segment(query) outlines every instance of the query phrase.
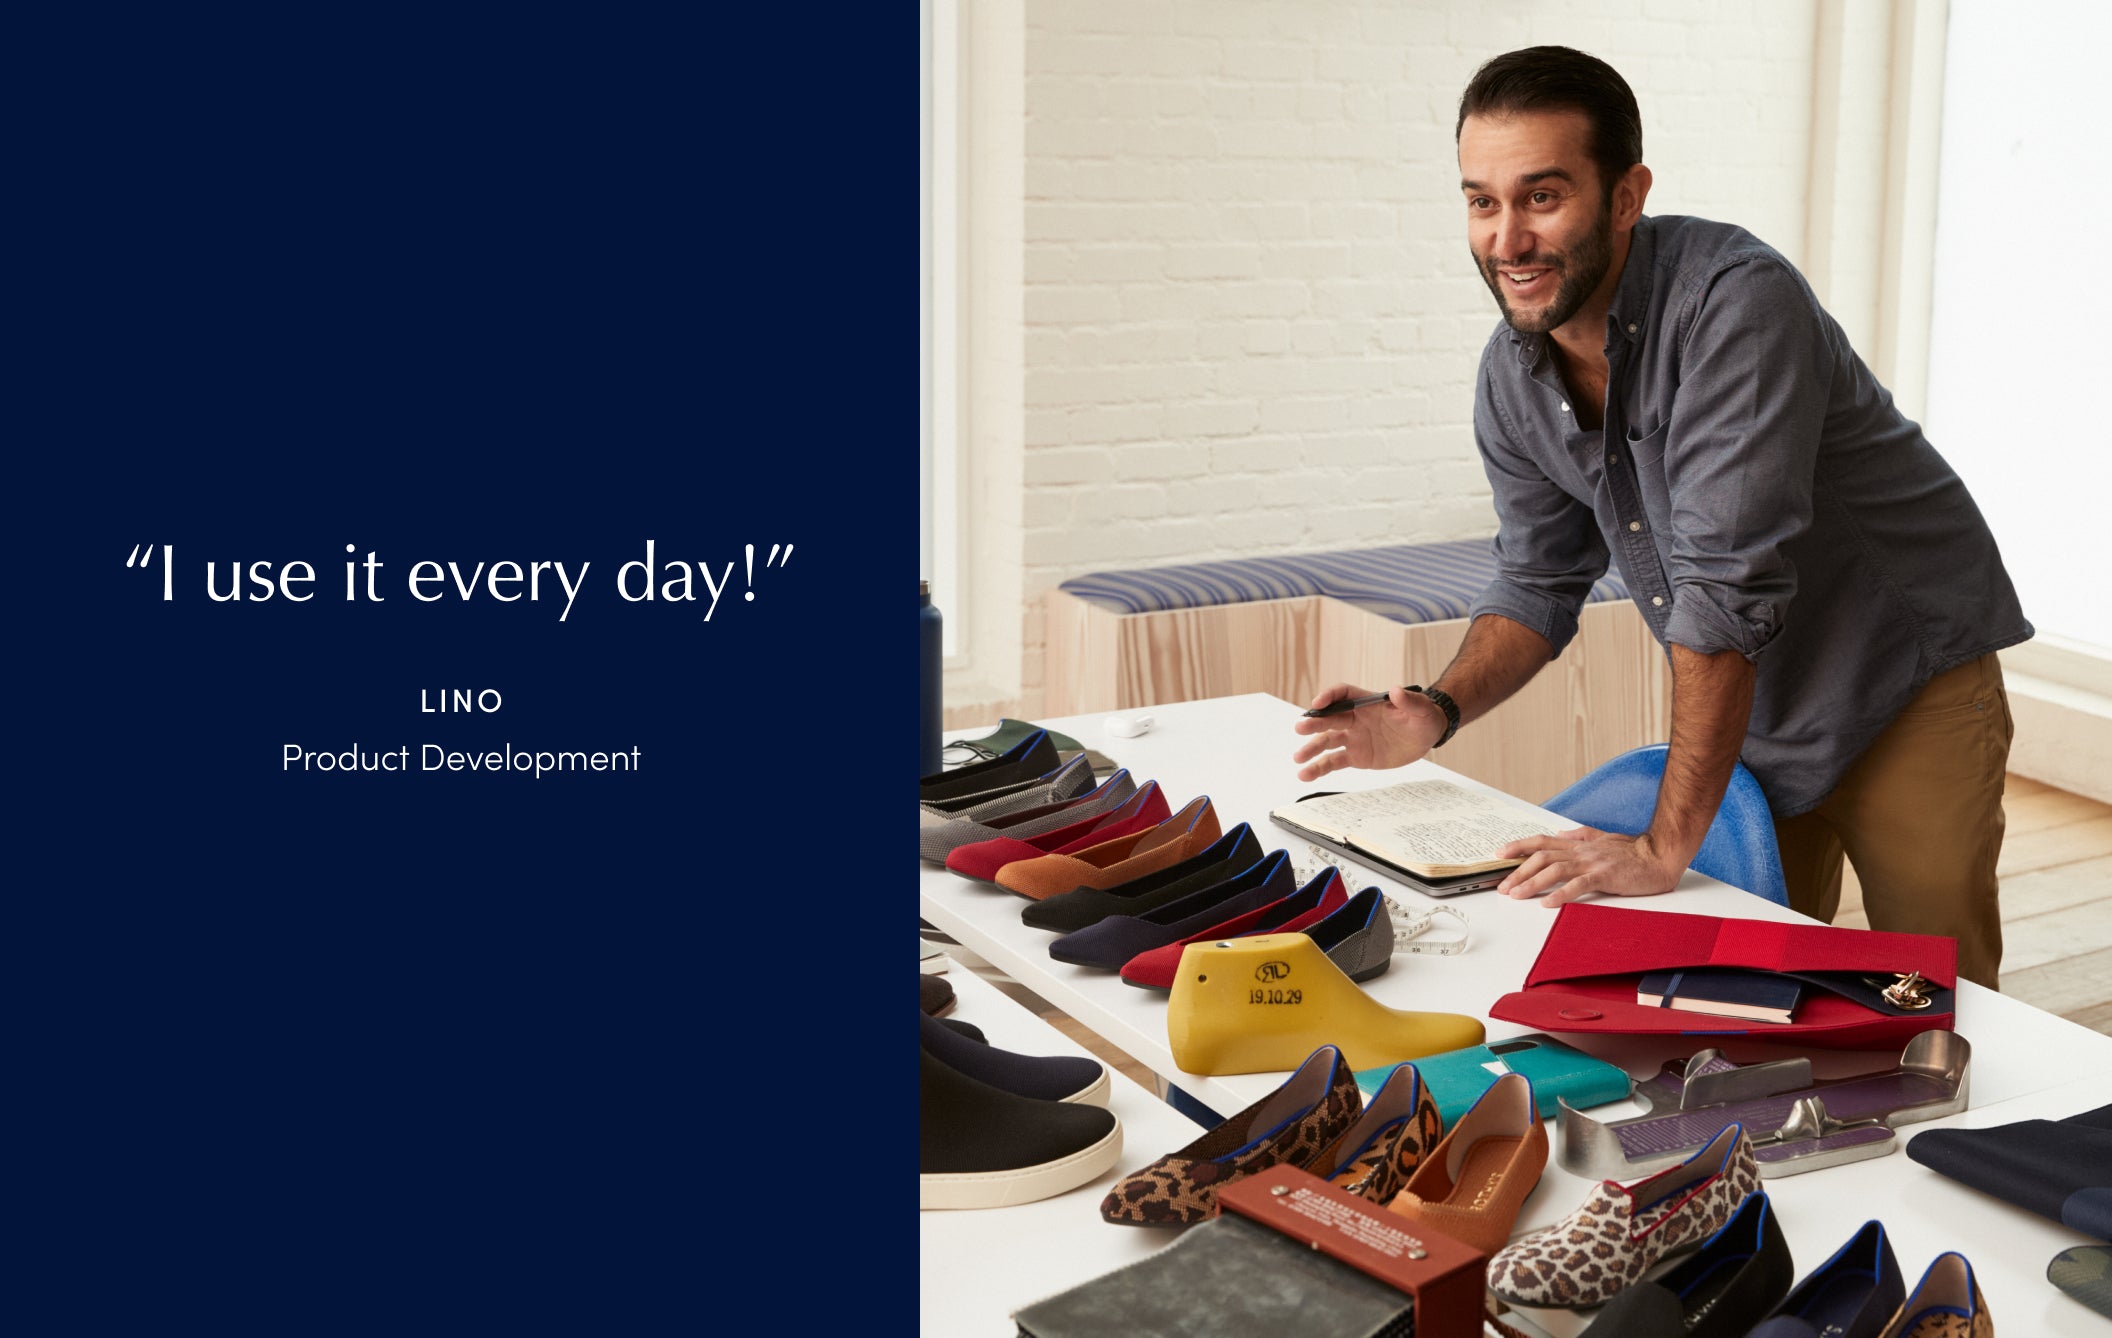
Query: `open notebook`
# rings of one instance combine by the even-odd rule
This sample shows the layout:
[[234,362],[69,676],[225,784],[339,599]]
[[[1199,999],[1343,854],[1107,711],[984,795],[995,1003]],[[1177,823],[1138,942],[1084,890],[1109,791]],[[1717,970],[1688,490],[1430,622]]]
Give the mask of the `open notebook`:
[[1277,825],[1350,854],[1426,880],[1450,879],[1508,869],[1521,861],[1496,857],[1495,852],[1511,840],[1572,829],[1576,824],[1550,819],[1521,804],[1440,779],[1407,782],[1377,789],[1313,795],[1271,811]]

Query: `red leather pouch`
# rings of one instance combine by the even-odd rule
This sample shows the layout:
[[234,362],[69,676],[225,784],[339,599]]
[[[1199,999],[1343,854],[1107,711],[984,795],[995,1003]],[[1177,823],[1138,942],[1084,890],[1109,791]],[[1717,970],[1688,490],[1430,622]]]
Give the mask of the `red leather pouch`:
[[[1955,1029],[1956,941],[1951,937],[1863,930],[1814,924],[1738,919],[1580,903],[1562,905],[1522,989],[1501,996],[1488,1016],[1552,1032],[1686,1036],[1734,1035],[1786,1040],[1824,1048],[1881,1049],[1903,1046],[1921,1031]],[[1732,967],[1794,975],[1808,986],[1790,1023],[1752,1022],[1639,1004],[1636,987],[1644,974],[1707,967]]]

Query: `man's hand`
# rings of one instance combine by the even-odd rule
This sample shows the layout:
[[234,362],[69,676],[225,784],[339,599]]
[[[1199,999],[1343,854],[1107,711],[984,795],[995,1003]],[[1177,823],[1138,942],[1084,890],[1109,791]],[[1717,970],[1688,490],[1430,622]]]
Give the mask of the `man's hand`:
[[1498,853],[1505,858],[1527,857],[1505,877],[1495,890],[1517,899],[1541,897],[1552,908],[1594,892],[1625,896],[1656,895],[1673,889],[1686,868],[1686,860],[1670,857],[1656,848],[1649,833],[1630,836],[1581,827],[1554,835],[1526,838],[1506,844]]
[[[1295,750],[1292,761],[1303,764],[1296,776],[1307,783],[1340,768],[1388,769],[1406,765],[1426,755],[1448,725],[1443,711],[1427,697],[1396,686],[1388,692],[1386,701],[1333,717],[1296,719],[1293,731],[1310,737]],[[1338,683],[1320,693],[1311,703],[1314,710],[1345,698],[1368,695],[1362,688]]]

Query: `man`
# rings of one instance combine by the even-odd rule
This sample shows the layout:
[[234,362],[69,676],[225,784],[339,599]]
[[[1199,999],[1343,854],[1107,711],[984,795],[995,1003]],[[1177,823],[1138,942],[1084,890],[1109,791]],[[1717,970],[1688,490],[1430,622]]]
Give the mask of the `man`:
[[[1648,895],[1670,890],[1699,848],[1741,753],[1770,800],[1793,907],[1828,922],[1837,910],[1843,853],[1855,863],[1872,927],[1956,936],[1961,976],[1996,988],[2001,946],[1996,877],[2010,721],[1995,651],[2032,636],[1990,532],[1959,478],[1893,404],[1789,261],[1741,228],[1693,218],[1643,216],[1652,176],[1641,160],[1640,114],[1626,82],[1601,60],[1561,47],[1538,47],[1501,56],[1481,68],[1463,94],[1456,134],[1471,252],[1504,317],[1482,353],[1473,421],[1499,520],[1499,576],[1476,602],[1463,647],[1429,691],[1391,690],[1385,702],[1343,716],[1299,720],[1301,781],[1347,766],[1391,768],[1416,760],[1517,691],[1569,642],[1588,588],[1613,560],[1672,664],[1674,712],[1666,768],[1650,829],[1634,838],[1585,829],[1511,844],[1504,892],[1556,904],[1589,894]],[[1314,700],[1317,707],[1363,690],[1337,684]]]

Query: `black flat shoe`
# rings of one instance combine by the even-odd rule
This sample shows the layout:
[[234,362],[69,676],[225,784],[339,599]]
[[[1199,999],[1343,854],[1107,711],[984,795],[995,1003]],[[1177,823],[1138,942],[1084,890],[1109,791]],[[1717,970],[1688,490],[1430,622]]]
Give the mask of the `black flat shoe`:
[[1729,1222],[1692,1254],[1657,1279],[1642,1281],[1615,1296],[1599,1311],[1582,1338],[1734,1338],[1747,1332],[1755,1315],[1766,1314],[1787,1295],[1794,1279],[1792,1256],[1764,1191],[1749,1195]]
[[1903,1277],[1881,1222],[1872,1219],[1815,1272],[1804,1278],[1762,1323],[1750,1331],[1750,1338],[1878,1338],[1906,1298]]
[[1227,880],[1263,861],[1265,853],[1249,825],[1243,821],[1203,852],[1163,870],[1105,889],[1083,887],[1036,902],[1022,911],[1023,924],[1056,933],[1075,932],[1114,914],[1139,915]]

